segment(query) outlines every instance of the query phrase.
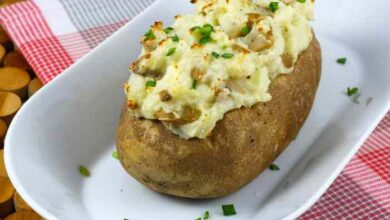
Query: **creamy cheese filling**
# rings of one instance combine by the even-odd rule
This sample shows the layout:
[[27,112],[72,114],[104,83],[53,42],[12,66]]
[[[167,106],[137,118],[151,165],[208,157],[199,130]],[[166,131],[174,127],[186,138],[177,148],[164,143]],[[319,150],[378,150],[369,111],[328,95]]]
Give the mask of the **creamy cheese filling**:
[[312,18],[312,0],[258,0],[254,1],[246,0],[192,0],[196,5],[195,14],[183,16],[177,15],[173,25],[165,28],[161,22],[156,22],[141,40],[143,47],[141,55],[130,67],[131,76],[125,87],[129,109],[136,117],[160,120],[169,130],[183,138],[187,139],[195,137],[204,138],[210,135],[217,122],[222,119],[227,112],[244,106],[249,107],[259,102],[267,102],[272,98],[268,91],[270,83],[280,74],[287,74],[291,72],[300,52],[306,49],[313,37],[309,22]]

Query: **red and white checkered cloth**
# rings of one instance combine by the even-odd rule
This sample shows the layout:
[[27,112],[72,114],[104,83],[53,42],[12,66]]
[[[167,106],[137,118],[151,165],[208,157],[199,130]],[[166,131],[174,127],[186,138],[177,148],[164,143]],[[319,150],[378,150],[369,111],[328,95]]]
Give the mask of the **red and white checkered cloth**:
[[[43,82],[47,83],[80,58],[155,0],[117,0],[113,1],[101,0],[31,0],[23,3],[18,3],[0,10],[0,21],[39,77]],[[315,205],[300,218],[303,219],[390,219],[390,112],[383,120],[366,142],[361,149],[329,189]]]

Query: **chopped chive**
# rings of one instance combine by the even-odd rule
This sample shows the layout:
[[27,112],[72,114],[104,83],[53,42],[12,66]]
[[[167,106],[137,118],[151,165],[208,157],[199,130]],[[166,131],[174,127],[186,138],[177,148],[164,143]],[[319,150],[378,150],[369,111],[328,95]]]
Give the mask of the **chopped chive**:
[[221,55],[223,56],[222,57],[226,59],[229,59],[233,57],[235,55],[231,53],[225,53]]
[[203,216],[203,219],[205,220],[209,219],[210,213],[209,215],[209,211],[206,211]]
[[152,30],[150,29],[149,31],[144,34],[145,38],[145,42],[146,41],[150,39],[155,39],[156,38]]
[[116,159],[119,159],[119,156],[117,151],[113,151],[115,152],[112,152],[112,157]]
[[356,94],[357,94],[359,89],[357,87],[353,87],[353,88],[348,87],[347,90],[347,94],[348,96],[352,96]]
[[337,63],[342,64],[346,64],[347,58],[344,57],[342,58],[337,59]]
[[236,212],[233,204],[229,204],[225,205],[222,205],[222,208],[224,216],[227,216],[236,215]]
[[209,36],[205,36],[201,38],[199,42],[199,44],[203,45],[212,41],[212,38]]
[[147,81],[145,86],[148,87],[155,87],[157,83],[156,81],[152,80],[151,81]]
[[177,42],[179,42],[179,37],[176,35],[171,37],[172,41]]
[[305,3],[307,1],[305,0],[295,0],[300,3]]
[[270,170],[275,171],[279,171],[280,170],[279,166],[278,166],[275,164],[271,164],[269,167]]
[[197,81],[198,80],[194,79],[192,85],[192,89],[196,89],[197,87]]
[[202,218],[200,217],[198,218],[194,219],[196,220],[202,220]]
[[167,35],[168,34],[175,29],[171,28],[173,27],[168,27],[164,29],[164,31]]
[[269,4],[269,8],[272,12],[276,12],[278,10],[279,2],[272,2]]
[[88,177],[90,176],[90,171],[85,167],[81,165],[79,167],[79,171],[83,176]]
[[170,48],[167,53],[166,56],[170,56],[174,54],[176,50],[176,48]]
[[197,30],[201,28],[200,26],[195,26],[193,27],[189,30],[193,31]]
[[209,24],[206,24],[201,27],[202,26],[195,26],[190,29],[192,31],[198,30],[198,32],[201,36],[200,41],[199,39],[199,44],[203,45],[212,41],[211,34],[214,30],[214,28],[213,26]]
[[213,57],[217,59],[221,56],[217,53],[213,51],[212,54]]
[[241,28],[241,33],[245,36],[249,34],[251,30],[251,29],[247,24]]
[[199,29],[200,34],[203,36],[210,36],[211,34],[214,30],[213,26],[209,24],[207,24],[205,25]]
[[227,49],[228,46],[227,45],[223,45],[222,48],[223,49]]

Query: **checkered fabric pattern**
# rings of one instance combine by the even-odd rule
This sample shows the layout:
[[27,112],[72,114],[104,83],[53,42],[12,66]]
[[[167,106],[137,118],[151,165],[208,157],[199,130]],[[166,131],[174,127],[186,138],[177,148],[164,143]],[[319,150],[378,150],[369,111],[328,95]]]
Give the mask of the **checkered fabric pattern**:
[[[0,10],[0,21],[25,57],[43,82],[47,83],[80,58],[154,1],[155,0],[117,0],[113,1],[101,0],[31,0],[26,2],[15,4]],[[366,142],[361,149],[329,189],[313,207],[299,218],[303,220],[310,219],[351,219],[355,220],[376,219],[390,219],[390,112],[383,120]]]

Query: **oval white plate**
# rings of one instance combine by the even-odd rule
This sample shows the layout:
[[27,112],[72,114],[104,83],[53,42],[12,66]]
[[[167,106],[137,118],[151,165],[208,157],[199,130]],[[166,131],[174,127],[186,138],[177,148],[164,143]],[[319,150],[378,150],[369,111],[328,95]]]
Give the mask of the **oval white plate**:
[[[282,168],[279,172],[266,171],[253,182],[238,192],[221,199],[198,201],[181,199],[165,196],[151,191],[139,184],[124,171],[117,160],[110,155],[114,149],[114,137],[124,96],[121,84],[130,76],[126,68],[138,55],[140,48],[138,39],[155,20],[162,20],[169,25],[174,15],[191,11],[191,4],[182,0],[160,0],[153,5],[35,95],[19,112],[10,128],[6,141],[5,155],[7,171],[15,187],[31,206],[47,219],[134,219],[138,220],[161,219],[195,219],[208,209],[214,219],[224,219],[220,204],[235,203],[238,214],[228,219],[293,219],[310,207],[331,184],[389,108],[390,104],[390,29],[390,14],[383,9],[389,7],[386,0],[369,1],[361,0],[336,1],[338,0],[318,1],[316,19],[313,24],[323,49],[323,77],[314,107],[308,120],[297,139],[275,162]],[[358,86],[362,93],[359,104],[355,104],[343,93],[348,86]],[[77,169],[81,163],[89,168],[92,174],[90,178],[81,177]],[[347,66],[338,65],[334,60],[344,56],[348,58]],[[371,104],[365,105],[369,96],[375,98]]]

